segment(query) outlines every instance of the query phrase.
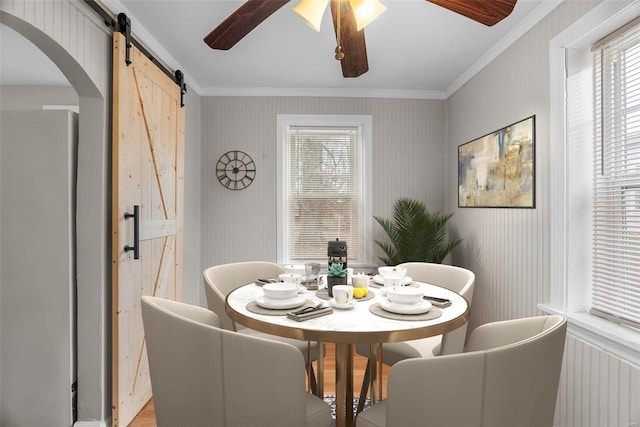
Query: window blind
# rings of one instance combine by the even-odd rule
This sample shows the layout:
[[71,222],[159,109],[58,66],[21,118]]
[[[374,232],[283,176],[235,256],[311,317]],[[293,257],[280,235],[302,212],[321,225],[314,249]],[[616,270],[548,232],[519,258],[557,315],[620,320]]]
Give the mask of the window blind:
[[327,241],[339,238],[348,242],[348,260],[361,260],[360,245],[362,238],[362,209],[361,196],[362,192],[361,165],[361,131],[359,127],[306,127],[292,126],[288,127],[287,168],[286,178],[288,246],[289,259],[293,261],[315,260],[327,261]]
[[593,245],[592,294],[591,313],[621,323],[640,327],[640,29],[636,27],[594,49],[594,105],[593,208]]

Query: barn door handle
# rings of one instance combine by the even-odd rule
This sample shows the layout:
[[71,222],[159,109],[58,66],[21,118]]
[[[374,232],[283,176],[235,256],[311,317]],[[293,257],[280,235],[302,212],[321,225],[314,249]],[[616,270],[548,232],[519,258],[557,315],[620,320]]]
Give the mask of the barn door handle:
[[134,258],[135,260],[139,259],[139,205],[134,205],[134,213],[124,212],[124,219],[127,220],[133,217],[134,221],[134,246],[126,245],[125,244],[124,249],[125,253],[134,250]]

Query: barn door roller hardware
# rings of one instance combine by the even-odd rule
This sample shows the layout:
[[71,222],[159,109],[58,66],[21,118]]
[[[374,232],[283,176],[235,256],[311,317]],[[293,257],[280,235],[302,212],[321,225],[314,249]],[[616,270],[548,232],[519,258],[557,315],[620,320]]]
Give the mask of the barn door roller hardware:
[[[126,43],[126,53],[125,62],[127,66],[131,64],[130,55],[130,49],[133,45],[153,63],[163,71],[170,79],[180,86],[181,94],[181,107],[184,107],[184,95],[186,92],[186,85],[184,81],[184,75],[180,70],[176,70],[175,73],[169,70],[161,63],[131,34],[131,29],[132,25],[130,20],[124,12],[117,15],[117,20],[113,18],[112,14],[106,10],[94,0],[84,0],[86,4],[98,14],[103,19],[106,26],[110,27],[115,31],[122,33],[125,37]],[[178,73],[180,73],[181,79],[178,79]]]
[[184,81],[184,77],[183,73],[179,70],[176,70],[175,75],[176,82],[180,88],[181,95],[180,97],[180,101],[181,107],[184,107],[184,94],[185,96],[187,90],[186,85]]
[[126,51],[125,62],[127,66],[131,64],[130,55],[130,49],[132,45],[131,40],[131,22],[129,18],[123,12],[118,15],[118,21],[119,31],[125,36],[126,46]]

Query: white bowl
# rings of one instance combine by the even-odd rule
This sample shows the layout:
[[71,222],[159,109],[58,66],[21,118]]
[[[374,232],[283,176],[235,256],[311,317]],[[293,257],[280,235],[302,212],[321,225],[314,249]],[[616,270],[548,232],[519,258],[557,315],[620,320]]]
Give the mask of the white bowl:
[[302,275],[301,274],[293,273],[283,273],[279,275],[279,278],[282,282],[286,283],[301,284],[302,279]]
[[423,297],[424,293],[420,288],[414,287],[406,287],[391,287],[386,289],[387,298],[393,303],[404,304],[413,304],[421,302]]
[[379,275],[384,279],[386,278],[393,279],[402,279],[406,276],[407,272],[406,268],[402,267],[390,266],[385,266],[383,267],[379,267],[378,270]]
[[289,299],[297,297],[298,285],[294,283],[269,283],[262,286],[265,297],[271,299]]
[[383,267],[378,268],[379,275],[383,278],[384,286],[386,287],[395,286],[399,286],[403,285],[407,272],[406,268],[402,267],[388,266]]

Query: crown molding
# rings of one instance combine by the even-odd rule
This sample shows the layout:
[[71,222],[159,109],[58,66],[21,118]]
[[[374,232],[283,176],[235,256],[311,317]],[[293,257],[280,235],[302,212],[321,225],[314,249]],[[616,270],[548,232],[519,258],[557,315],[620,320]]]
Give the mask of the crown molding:
[[[290,97],[344,97],[377,98],[422,99],[442,100],[447,99],[533,27],[565,0],[545,0],[516,27],[509,32],[494,45],[470,67],[457,78],[453,82],[445,91],[409,89],[332,88],[294,88],[272,87],[202,87],[181,67],[179,63],[153,36],[143,25],[132,25],[132,31],[138,40],[142,43],[152,52],[168,67],[175,70],[180,69],[185,77],[185,81],[194,92],[201,96],[236,96],[253,97],[267,96]],[[129,16],[133,16],[119,0],[108,0],[106,7],[115,15],[121,11]]]
[[413,99],[425,99],[442,100],[446,99],[446,94],[442,91],[416,90],[384,89],[356,88],[298,88],[276,87],[207,87],[202,89],[198,94],[202,96],[228,96],[259,97],[345,97],[368,98],[390,98]]

